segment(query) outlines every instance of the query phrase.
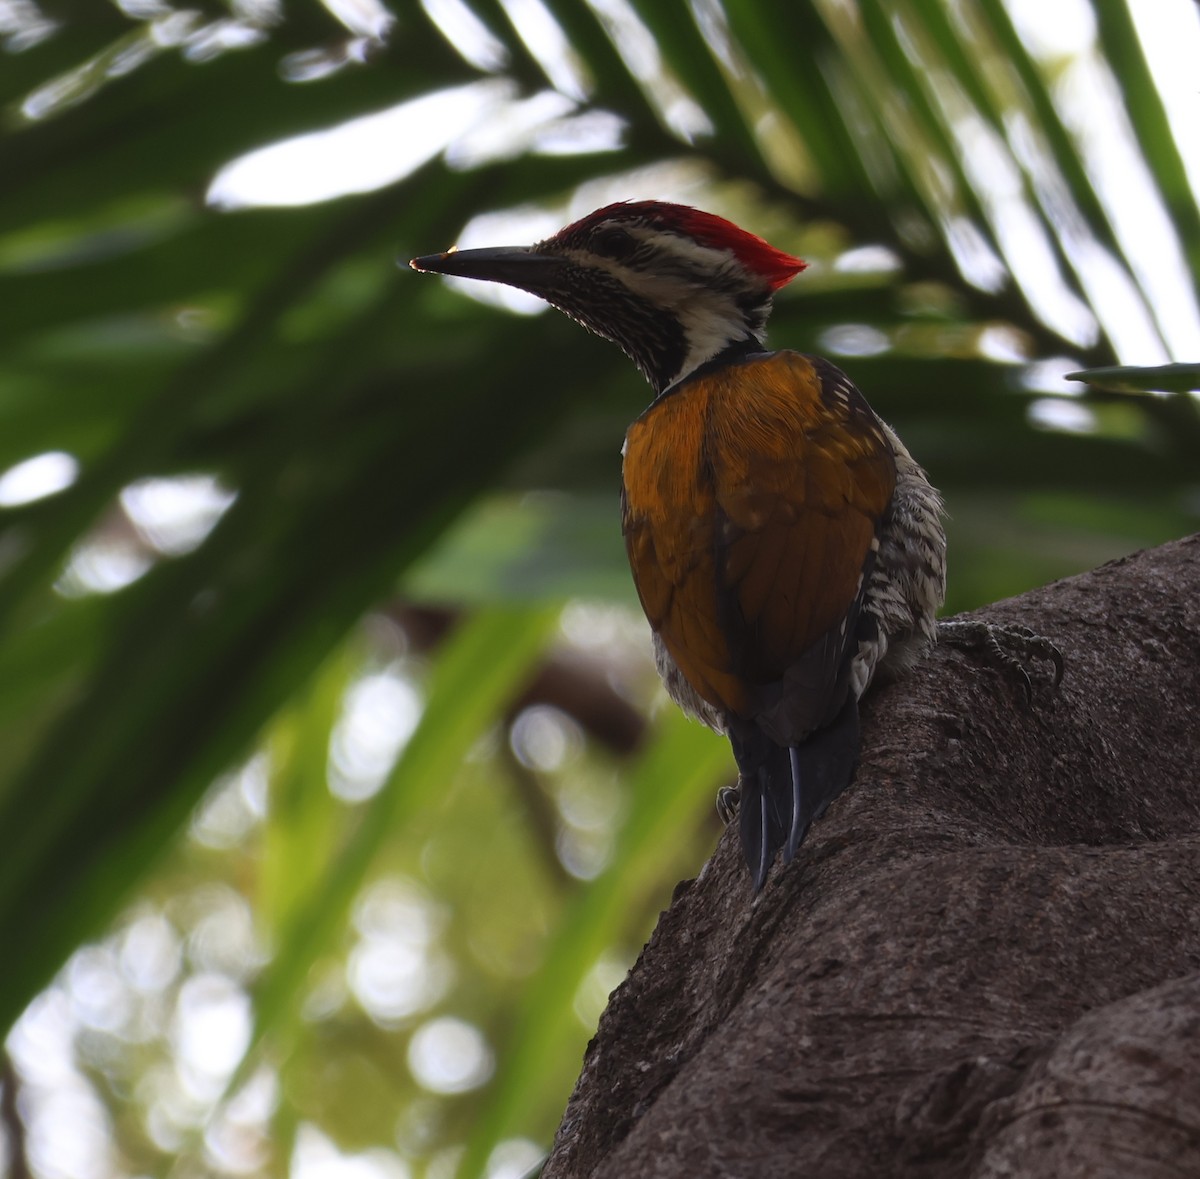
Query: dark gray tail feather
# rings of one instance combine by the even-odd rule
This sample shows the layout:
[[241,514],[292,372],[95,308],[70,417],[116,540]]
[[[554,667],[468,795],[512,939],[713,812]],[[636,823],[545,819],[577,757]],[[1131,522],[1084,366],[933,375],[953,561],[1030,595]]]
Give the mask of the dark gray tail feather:
[[791,861],[811,825],[853,780],[859,753],[858,701],[851,694],[833,722],[794,747],[779,746],[753,725],[730,737],[740,772],[740,837],[755,892],[761,890],[777,853],[783,849],[785,862]]

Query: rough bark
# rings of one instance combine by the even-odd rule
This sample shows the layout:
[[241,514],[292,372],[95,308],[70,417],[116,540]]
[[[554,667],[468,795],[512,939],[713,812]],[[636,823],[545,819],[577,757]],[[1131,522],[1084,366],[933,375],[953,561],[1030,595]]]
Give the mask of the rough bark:
[[763,893],[754,899],[731,829],[697,879],[684,884],[601,1021],[543,1174],[546,1179],[655,1176],[852,1177],[1120,1177],[1200,1175],[1200,537],[1128,558],[979,612],[981,618],[1025,624],[1056,642],[1067,662],[1060,690],[1040,689],[1029,708],[1018,684],[960,652],[939,648],[908,680],[881,689],[865,703],[862,759],[856,783],[815,826],[793,865],[775,869]]

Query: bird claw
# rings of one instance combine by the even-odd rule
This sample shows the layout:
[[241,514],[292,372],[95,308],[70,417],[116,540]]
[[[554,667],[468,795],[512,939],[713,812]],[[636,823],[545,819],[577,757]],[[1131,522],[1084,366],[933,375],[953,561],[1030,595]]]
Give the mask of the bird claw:
[[1053,664],[1052,688],[1057,688],[1062,680],[1065,666],[1062,654],[1053,642],[1018,623],[992,623],[979,620],[956,619],[938,622],[938,641],[976,653],[987,663],[1016,677],[1021,685],[1027,704],[1032,704],[1034,684],[1024,661],[1042,660]]
[[741,791],[738,786],[725,786],[718,791],[716,799],[716,808],[722,822],[727,826],[736,819],[739,811]]

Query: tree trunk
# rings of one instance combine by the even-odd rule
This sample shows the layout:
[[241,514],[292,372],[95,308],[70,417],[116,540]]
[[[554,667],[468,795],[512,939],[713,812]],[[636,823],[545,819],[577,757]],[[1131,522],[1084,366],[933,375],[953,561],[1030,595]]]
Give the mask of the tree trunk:
[[1027,625],[1059,646],[1067,663],[1059,691],[1041,685],[1030,708],[1016,681],[955,650],[940,648],[907,680],[884,687],[864,702],[862,759],[855,784],[813,828],[793,865],[778,865],[756,899],[731,829],[697,879],[681,885],[634,969],[611,998],[558,1133],[543,1179],[658,1176],[849,1177],[1120,1177],[1200,1175],[1200,537],[1193,536],[988,608],[979,617]]

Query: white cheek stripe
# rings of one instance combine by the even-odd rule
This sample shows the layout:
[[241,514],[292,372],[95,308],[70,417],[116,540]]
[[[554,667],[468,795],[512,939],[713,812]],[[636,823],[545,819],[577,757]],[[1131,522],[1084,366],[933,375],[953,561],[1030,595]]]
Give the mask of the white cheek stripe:
[[685,310],[681,319],[687,343],[687,351],[679,375],[684,375],[713,357],[745,334],[745,325],[738,310],[728,298],[694,305]]
[[[673,384],[747,334],[746,314],[730,294],[672,271],[646,272],[637,270],[618,260],[600,257],[583,250],[569,250],[565,255],[581,265],[604,270],[637,296],[654,306],[678,318],[684,333],[685,355],[679,370],[668,384]],[[633,231],[636,236],[656,238],[656,249],[673,249],[681,268],[688,268],[698,275],[715,272],[732,261],[730,251],[706,246],[680,238],[663,239],[653,231]]]

